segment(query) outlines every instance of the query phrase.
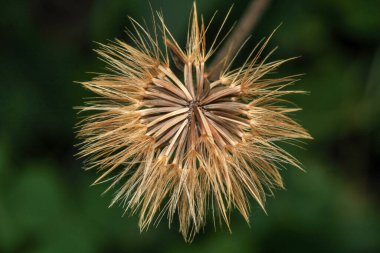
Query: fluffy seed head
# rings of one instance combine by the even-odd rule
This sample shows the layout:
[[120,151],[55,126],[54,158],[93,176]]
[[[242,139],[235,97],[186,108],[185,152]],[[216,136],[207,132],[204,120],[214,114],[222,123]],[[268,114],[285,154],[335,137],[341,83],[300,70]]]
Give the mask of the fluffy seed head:
[[298,124],[287,115],[299,109],[286,107],[286,102],[281,96],[303,92],[283,90],[295,81],[295,76],[267,79],[266,75],[288,60],[267,61],[268,57],[260,57],[269,39],[262,41],[250,54],[241,68],[230,70],[232,62],[220,62],[224,66],[220,75],[212,79],[211,74],[214,69],[208,69],[208,61],[220,44],[220,29],[215,39],[206,50],[206,32],[208,28],[202,20],[199,24],[195,3],[188,33],[186,50],[182,50],[167,28],[161,14],[157,13],[158,21],[153,17],[153,32],[131,19],[134,32],[127,31],[129,36],[134,42],[134,46],[118,40],[106,45],[101,45],[97,53],[107,63],[110,73],[97,75],[92,81],[81,83],[100,97],[82,107],[82,111],[95,111],[81,122],[78,135],[82,140],[80,156],[87,157],[86,168],[98,168],[100,176],[94,183],[111,182],[108,189],[117,188],[112,204],[119,202],[128,210],[139,213],[141,230],[146,229],[154,221],[158,221],[166,214],[171,224],[173,217],[178,217],[179,229],[186,240],[190,240],[205,225],[207,209],[216,214],[229,225],[229,210],[237,208],[245,219],[249,221],[249,201],[252,197],[264,209],[265,194],[271,194],[273,188],[283,187],[278,167],[289,164],[300,168],[298,161],[279,147],[276,143],[312,137]]

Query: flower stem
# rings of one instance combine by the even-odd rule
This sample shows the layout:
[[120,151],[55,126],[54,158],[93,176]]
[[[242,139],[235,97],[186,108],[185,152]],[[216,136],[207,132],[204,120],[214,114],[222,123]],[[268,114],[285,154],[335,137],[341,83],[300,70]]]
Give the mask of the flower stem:
[[223,65],[224,62],[228,62],[237,52],[244,41],[248,35],[253,29],[263,14],[265,10],[270,2],[270,0],[252,0],[245,12],[242,18],[239,22],[237,26],[233,31],[218,53],[215,57],[209,68],[209,80],[213,80],[218,79],[222,71]]

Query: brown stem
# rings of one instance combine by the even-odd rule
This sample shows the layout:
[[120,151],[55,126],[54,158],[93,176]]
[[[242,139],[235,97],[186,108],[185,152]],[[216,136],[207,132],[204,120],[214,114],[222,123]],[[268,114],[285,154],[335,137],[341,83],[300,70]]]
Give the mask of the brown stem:
[[242,18],[239,22],[237,26],[219,51],[209,68],[209,80],[213,81],[217,79],[221,74],[224,62],[228,62],[237,52],[244,41],[248,35],[252,30],[263,14],[270,1],[271,0],[252,0],[245,12]]

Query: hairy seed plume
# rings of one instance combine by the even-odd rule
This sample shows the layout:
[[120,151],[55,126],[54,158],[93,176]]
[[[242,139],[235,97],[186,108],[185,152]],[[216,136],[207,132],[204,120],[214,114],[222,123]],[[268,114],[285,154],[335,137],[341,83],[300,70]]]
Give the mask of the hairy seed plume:
[[312,137],[296,122],[288,116],[299,108],[290,108],[282,96],[304,92],[285,89],[296,81],[296,75],[270,79],[266,76],[291,59],[268,62],[268,56],[261,57],[270,37],[257,45],[240,68],[231,70],[232,62],[219,62],[224,66],[220,75],[213,79],[209,78],[213,70],[208,68],[208,61],[222,42],[220,28],[214,40],[206,50],[206,33],[210,25],[199,21],[196,7],[194,2],[185,51],[180,47],[167,28],[160,12],[153,19],[153,32],[131,19],[133,32],[127,31],[134,45],[117,40],[106,45],[101,44],[97,52],[108,67],[109,73],[100,74],[88,82],[82,82],[83,86],[99,96],[81,108],[83,112],[91,111],[90,115],[79,123],[80,128],[78,136],[82,141],[79,156],[86,157],[86,168],[98,170],[100,175],[94,184],[109,182],[109,189],[117,189],[111,204],[120,202],[126,210],[139,213],[139,227],[143,230],[166,215],[170,224],[174,217],[178,217],[179,229],[186,240],[190,240],[205,225],[207,211],[215,213],[229,226],[229,212],[235,208],[249,221],[249,202],[252,197],[264,210],[265,196],[275,188],[282,188],[283,184],[279,171],[280,166],[290,165],[300,168],[300,163],[277,144]]

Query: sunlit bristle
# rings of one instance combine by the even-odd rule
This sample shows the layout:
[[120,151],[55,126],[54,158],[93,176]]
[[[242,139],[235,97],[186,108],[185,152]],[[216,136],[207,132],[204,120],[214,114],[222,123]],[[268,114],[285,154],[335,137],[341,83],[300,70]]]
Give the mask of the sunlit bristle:
[[[118,188],[111,204],[118,202],[133,213],[139,212],[139,225],[141,230],[147,229],[152,222],[159,222],[166,214],[170,224],[176,215],[179,223],[179,229],[186,240],[191,240],[205,224],[208,210],[219,215],[229,228],[229,212],[236,207],[248,223],[250,199],[254,199],[263,210],[266,194],[284,186],[277,166],[290,165],[301,168],[299,162],[275,143],[279,142],[311,137],[299,124],[286,115],[299,109],[291,107],[281,96],[304,92],[284,90],[296,80],[297,76],[268,79],[267,75],[289,60],[268,61],[268,57],[261,57],[269,39],[253,50],[241,68],[230,70],[232,63],[220,63],[225,66],[220,75],[209,79],[213,69],[208,69],[208,60],[221,43],[216,39],[212,42],[210,49],[206,52],[206,32],[209,26],[205,26],[202,18],[199,22],[196,6],[194,2],[188,34],[186,50],[181,49],[165,24],[162,14],[157,13],[159,26],[153,18],[154,32],[150,32],[131,18],[133,31],[127,31],[135,46],[118,40],[107,45],[100,45],[100,49],[96,51],[107,64],[110,74],[102,74],[88,82],[82,82],[83,86],[101,97],[81,108],[83,112],[94,111],[93,115],[81,121],[78,137],[83,139],[79,156],[86,157],[87,168],[98,168],[100,175],[95,183],[111,182],[108,190]],[[157,30],[161,31],[163,40],[159,42]],[[220,37],[221,27],[216,37]]]

